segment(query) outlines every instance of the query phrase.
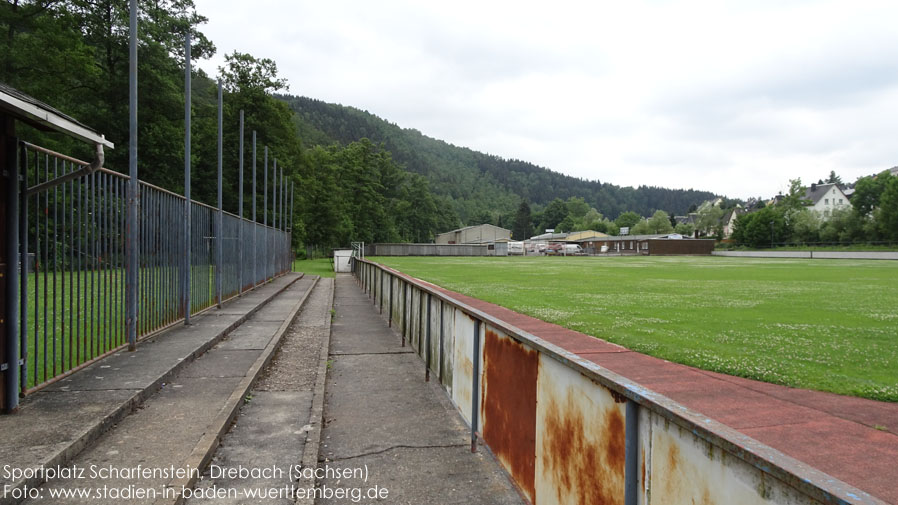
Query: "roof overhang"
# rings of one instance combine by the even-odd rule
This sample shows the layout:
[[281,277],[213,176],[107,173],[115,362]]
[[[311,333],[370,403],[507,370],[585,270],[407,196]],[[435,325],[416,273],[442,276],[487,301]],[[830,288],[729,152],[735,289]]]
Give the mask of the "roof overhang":
[[11,93],[5,88],[0,90],[0,110],[10,114],[35,126],[67,134],[91,144],[100,145],[113,150],[115,144],[105,139],[105,137],[67,117],[50,109],[36,100],[27,100],[27,95],[19,95]]

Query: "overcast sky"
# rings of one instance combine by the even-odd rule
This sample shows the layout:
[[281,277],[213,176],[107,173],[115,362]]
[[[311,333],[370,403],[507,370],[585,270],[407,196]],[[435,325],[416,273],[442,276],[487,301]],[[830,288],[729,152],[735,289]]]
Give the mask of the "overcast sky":
[[813,183],[835,170],[845,182],[898,165],[898,1],[687,1],[495,2],[487,0],[442,2],[360,1],[196,0],[197,10],[210,19],[201,29],[217,46],[217,55],[197,64],[214,77],[225,54],[236,50],[274,59],[294,94],[361,108],[403,127],[458,145],[505,157],[526,160],[562,173],[622,185],[650,185],[707,190],[733,197],[770,196],[787,188],[790,177]]

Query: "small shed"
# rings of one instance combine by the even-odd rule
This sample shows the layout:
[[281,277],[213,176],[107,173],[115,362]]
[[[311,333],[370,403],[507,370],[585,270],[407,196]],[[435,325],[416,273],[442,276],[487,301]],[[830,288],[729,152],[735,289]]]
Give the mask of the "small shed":
[[353,251],[352,249],[338,249],[334,251],[334,271],[340,273],[347,273],[351,272],[351,259]]

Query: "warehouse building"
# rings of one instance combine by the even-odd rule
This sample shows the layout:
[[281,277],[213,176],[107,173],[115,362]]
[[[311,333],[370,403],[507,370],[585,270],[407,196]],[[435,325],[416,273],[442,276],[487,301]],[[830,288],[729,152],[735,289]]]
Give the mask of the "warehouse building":
[[435,238],[435,244],[494,244],[498,242],[509,242],[511,235],[511,230],[488,224],[480,224],[482,225],[470,226],[439,234]]

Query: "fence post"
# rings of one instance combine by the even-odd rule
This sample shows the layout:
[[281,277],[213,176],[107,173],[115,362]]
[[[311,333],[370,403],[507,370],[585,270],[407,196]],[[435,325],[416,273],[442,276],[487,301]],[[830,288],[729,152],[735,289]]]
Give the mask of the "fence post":
[[402,347],[405,347],[406,337],[406,332],[408,325],[406,321],[406,318],[408,310],[408,283],[407,281],[403,283],[403,299],[402,322],[402,332],[401,330],[402,338]]
[[480,362],[479,358],[480,336],[480,331],[481,321],[475,318],[474,331],[474,346],[472,360],[473,361],[472,394],[471,427],[471,453],[476,452],[477,442],[477,431],[479,412],[479,398],[478,394],[479,390],[479,376]]
[[431,358],[431,316],[432,294],[428,293],[427,300],[426,323],[427,327],[426,331],[425,354],[425,381],[429,382],[430,378]]
[[284,233],[279,233],[280,237],[281,247],[278,247],[278,272],[283,274],[286,269],[284,267],[284,245],[283,247],[284,238],[287,233],[287,228],[285,228],[287,221],[284,217],[284,211],[288,208],[284,204],[284,200],[287,196],[287,186],[284,180],[284,168],[282,164],[281,169],[281,198],[277,201],[280,205],[280,212],[281,218],[278,222],[280,225],[277,230]]
[[[2,407],[5,413],[17,412],[20,385],[19,344],[19,281],[17,260],[19,257],[19,183],[19,164],[17,160],[17,146],[13,136],[14,121],[9,118],[9,124],[0,125],[9,135],[6,140],[3,170],[7,179],[4,196],[6,209],[5,215],[6,219],[5,226],[7,239],[5,252],[6,268],[3,274],[6,278],[4,295],[5,301],[5,322],[3,340],[7,368],[3,371],[4,377],[4,390],[2,394],[5,403]],[[27,255],[23,255],[22,259],[27,259]]]
[[216,248],[216,273],[215,280],[217,307],[222,309],[222,247],[223,243],[222,236],[223,229],[222,228],[223,213],[222,204],[222,166],[223,162],[222,157],[223,145],[223,103],[222,84],[219,78],[218,85],[218,134],[217,157],[217,209],[215,224]]
[[184,311],[185,325],[190,325],[191,301],[191,234],[192,230],[191,215],[191,188],[190,183],[191,175],[191,52],[190,33],[188,29],[186,36],[185,49],[185,155],[184,178],[185,205],[184,216],[184,246],[181,271],[182,295],[182,306]]
[[393,297],[393,284],[394,284],[392,274],[389,277],[389,283],[390,287],[389,292],[388,317],[388,327],[392,327],[392,319]]
[[271,277],[276,276],[276,270],[277,248],[276,237],[278,214],[278,174],[277,159],[275,158],[273,163],[272,184],[272,219],[271,223],[272,229],[271,237],[272,243],[271,245],[272,249],[269,254],[269,258],[271,270]]
[[289,222],[289,228],[290,232],[289,234],[288,241],[290,253],[291,271],[293,270],[293,266],[294,258],[292,247],[292,230],[294,225],[295,213],[295,182],[291,180],[291,188],[290,209],[291,207]]
[[237,231],[238,235],[237,239],[238,245],[238,263],[237,267],[238,285],[238,295],[242,294],[244,284],[243,280],[244,266],[244,254],[243,231],[244,227],[243,214],[243,207],[244,191],[243,186],[244,158],[244,112],[241,108],[239,112],[239,151],[238,202],[238,224]]
[[257,154],[256,149],[257,135],[254,129],[252,137],[252,211],[253,233],[253,279],[252,281],[254,289],[257,285],[258,279],[258,259],[257,248],[258,250],[257,231],[258,226],[257,219],[257,209],[256,162]]
[[629,398],[626,403],[625,434],[625,505],[637,505],[638,485],[638,417],[639,408],[637,403]]
[[262,254],[263,262],[263,269],[262,276],[267,280],[268,269],[267,268],[267,246],[269,234],[267,228],[267,212],[268,190],[267,186],[268,178],[268,146],[264,146],[264,153],[263,200],[263,233],[264,235],[262,240],[263,248]]
[[130,0],[129,61],[129,168],[126,246],[127,251],[126,282],[127,288],[126,292],[128,349],[132,351],[136,350],[138,278],[138,210],[139,206],[137,150],[137,0]]

